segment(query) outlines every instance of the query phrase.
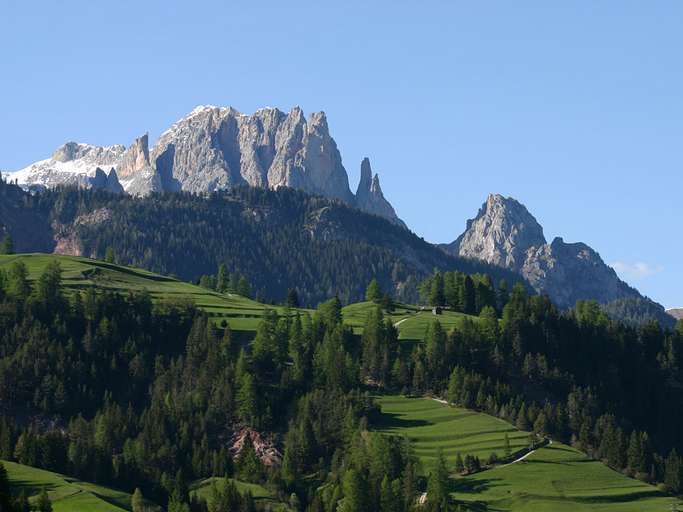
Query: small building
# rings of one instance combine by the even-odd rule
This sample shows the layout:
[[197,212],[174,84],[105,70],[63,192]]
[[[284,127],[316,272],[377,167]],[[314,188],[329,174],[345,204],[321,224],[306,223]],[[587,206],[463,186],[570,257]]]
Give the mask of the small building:
[[436,306],[432,308],[432,314],[435,315],[441,315],[442,313],[442,309],[440,306]]

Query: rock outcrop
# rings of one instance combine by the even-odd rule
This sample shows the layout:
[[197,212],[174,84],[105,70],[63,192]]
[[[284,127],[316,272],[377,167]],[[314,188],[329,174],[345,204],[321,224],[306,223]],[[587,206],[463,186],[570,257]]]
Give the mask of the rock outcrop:
[[542,246],[546,243],[542,227],[523,205],[512,198],[505,198],[498,194],[491,194],[474,219],[468,220],[466,230],[450,247],[450,251],[463,257],[480,259],[492,264],[517,271],[521,270],[526,258],[526,253],[530,248]]
[[122,187],[128,194],[141,195],[162,191],[170,192],[183,191],[206,193],[246,184],[256,187],[271,188],[288,187],[343,201],[350,205],[387,218],[398,225],[405,226],[383,195],[376,175],[372,177],[368,160],[362,166],[367,167],[356,197],[352,194],[339,149],[330,134],[325,112],[314,113],[307,118],[299,106],[286,113],[274,108],[262,108],[251,115],[245,115],[230,107],[199,106],[164,132],[150,151],[147,133],[136,140],[127,149],[123,146],[100,147],[74,143],[68,143],[58,149],[50,159],[38,162],[9,176],[25,186],[48,187],[65,184],[89,187],[118,188],[98,176],[97,168],[104,170],[114,169]]
[[399,225],[406,227],[404,222],[398,217],[393,207],[385,198],[381,189],[378,175],[372,173],[370,162],[366,156],[361,163],[361,175],[360,180],[355,197],[356,206],[363,211],[384,217]]
[[605,263],[597,252],[584,243],[567,243],[561,238],[555,238],[551,244],[546,243],[542,227],[523,205],[514,199],[496,194],[489,196],[475,218],[468,221],[465,232],[454,242],[444,247],[451,254],[472,259],[476,259],[517,272],[523,276],[538,294],[546,294],[561,308],[573,307],[578,299],[592,299],[604,304],[623,299],[644,299],[637,291],[619,279],[615,271]]
[[678,320],[683,319],[683,308],[674,308],[666,311],[669,315]]

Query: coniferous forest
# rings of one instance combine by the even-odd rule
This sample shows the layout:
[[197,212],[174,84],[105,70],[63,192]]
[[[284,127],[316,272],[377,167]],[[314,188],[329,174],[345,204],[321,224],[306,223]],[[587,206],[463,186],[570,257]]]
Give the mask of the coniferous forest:
[[[545,297],[529,296],[523,286],[494,285],[490,276],[435,273],[420,286],[427,303],[446,308],[460,308],[470,316],[448,333],[434,317],[419,344],[399,343],[397,330],[386,315],[391,307],[376,281],[368,289],[368,298],[378,301],[369,310],[362,332],[356,335],[344,321],[340,299],[332,297],[311,313],[291,308],[281,315],[267,309],[250,344],[237,341],[227,321],[215,322],[190,302],[171,299],[154,303],[147,293],[118,294],[90,289],[78,293],[64,294],[61,267],[54,261],[33,282],[21,261],[0,274],[0,457],[140,493],[171,511],[255,510],[255,500],[230,485],[214,489],[210,504],[188,491],[191,481],[211,477],[228,477],[269,486],[293,509],[315,511],[414,510],[419,496],[426,491],[426,510],[456,510],[463,507],[448,497],[448,470],[440,457],[434,468],[422,468],[407,439],[372,431],[380,413],[373,397],[383,392],[439,396],[454,404],[503,418],[542,439],[548,437],[570,443],[618,470],[678,493],[683,489],[683,429],[682,404],[683,322],[674,330],[664,330],[656,324],[634,327],[611,321],[594,302],[580,302],[569,312],[559,312]],[[480,470],[481,461],[467,460],[468,471]],[[22,506],[4,494],[4,507]],[[238,451],[232,441],[242,435]]]

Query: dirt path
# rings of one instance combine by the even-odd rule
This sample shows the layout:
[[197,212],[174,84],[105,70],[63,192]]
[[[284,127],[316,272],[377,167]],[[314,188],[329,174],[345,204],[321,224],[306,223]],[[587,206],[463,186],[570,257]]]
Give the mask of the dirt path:
[[535,449],[528,452],[522,456],[515,460],[509,463],[498,466],[499,467],[505,467],[514,464],[523,460],[535,452],[539,449],[552,445],[552,440],[548,440],[548,443]]
[[[541,446],[533,450],[529,451],[520,457],[513,461],[499,466],[494,466],[500,468],[508,466],[514,464],[523,460],[541,448],[552,445],[552,439],[548,439],[548,443]],[[448,405],[448,401],[434,397],[429,397],[433,400],[442,404]]]
[[420,313],[420,311],[419,311],[414,314],[408,316],[402,319],[395,323],[394,322],[394,327],[397,327],[404,322],[409,319],[419,315]]

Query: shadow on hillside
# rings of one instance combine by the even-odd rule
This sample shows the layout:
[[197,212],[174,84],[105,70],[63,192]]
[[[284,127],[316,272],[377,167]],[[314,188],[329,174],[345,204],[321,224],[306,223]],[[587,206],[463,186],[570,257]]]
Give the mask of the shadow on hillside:
[[572,497],[571,499],[576,502],[588,504],[603,503],[625,503],[648,498],[654,498],[665,497],[668,495],[658,490],[650,490],[618,495],[601,495],[581,497]]
[[48,492],[54,491],[62,486],[55,482],[41,483],[34,481],[10,478],[10,484],[14,491],[16,488],[16,494],[20,494],[22,491],[26,492],[27,496],[31,496],[38,493],[44,489]]
[[492,487],[493,487],[503,480],[500,478],[476,478],[462,477],[464,478],[452,479],[450,481],[450,487],[449,492],[454,493],[465,493],[478,494],[486,491]]
[[380,428],[408,428],[432,425],[432,423],[421,419],[409,419],[401,418],[399,414],[383,412],[380,417],[376,425]]
[[96,262],[92,262],[88,261],[83,263],[93,267],[93,269],[81,272],[85,277],[89,277],[89,273],[95,272],[99,269],[104,269],[133,276],[152,281],[163,282],[178,282],[178,280],[174,278],[153,274],[142,273],[136,270],[125,267],[98,261]]

